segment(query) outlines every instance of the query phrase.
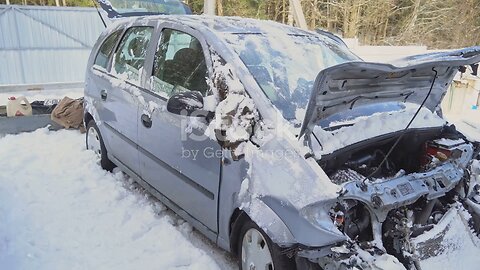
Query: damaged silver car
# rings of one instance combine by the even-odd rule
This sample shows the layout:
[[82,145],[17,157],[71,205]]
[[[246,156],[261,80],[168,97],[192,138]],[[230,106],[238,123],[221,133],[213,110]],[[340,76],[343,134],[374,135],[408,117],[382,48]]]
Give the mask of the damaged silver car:
[[[249,19],[176,15],[172,16],[150,16],[122,19],[105,30],[94,47],[88,65],[85,90],[85,118],[87,148],[95,150],[104,169],[120,168],[220,247],[237,255],[241,270],[268,269],[420,269],[422,259],[438,254],[434,251],[452,220],[464,220],[464,234],[479,229],[478,215],[480,207],[479,145],[462,134],[442,118],[439,104],[460,67],[480,62],[480,47],[409,57],[391,64],[367,63],[351,53],[342,41],[333,35],[306,31],[272,22]],[[421,241],[427,236],[435,241]]]

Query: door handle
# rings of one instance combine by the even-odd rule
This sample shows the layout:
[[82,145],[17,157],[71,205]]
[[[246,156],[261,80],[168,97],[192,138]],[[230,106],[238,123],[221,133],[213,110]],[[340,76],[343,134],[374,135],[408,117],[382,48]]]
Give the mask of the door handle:
[[152,121],[150,117],[151,116],[145,115],[147,114],[142,114],[141,119],[142,123],[146,128],[150,128],[152,125]]
[[104,88],[102,91],[101,89],[100,95],[102,100],[105,101],[107,98],[107,92]]

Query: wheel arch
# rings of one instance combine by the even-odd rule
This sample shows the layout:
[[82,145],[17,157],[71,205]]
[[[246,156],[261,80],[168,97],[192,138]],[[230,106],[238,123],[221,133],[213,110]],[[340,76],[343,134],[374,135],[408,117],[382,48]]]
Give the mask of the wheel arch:
[[247,215],[245,211],[241,210],[238,208],[236,208],[233,213],[230,219],[229,234],[230,249],[232,253],[236,256],[240,255],[239,254],[238,246],[239,238],[239,234],[243,224],[249,220],[251,220],[249,216]]
[[93,116],[88,112],[85,112],[84,115],[84,119],[83,117],[84,123],[85,128],[91,120],[94,120]]
[[253,199],[249,206],[249,207],[242,209],[236,208],[233,213],[230,219],[230,229],[229,233],[230,249],[233,254],[238,255],[238,241],[240,241],[240,231],[244,223],[248,221],[252,221],[260,227],[269,238],[274,243],[280,247],[288,247],[296,244],[296,240],[288,228],[283,221],[272,209],[259,199]]

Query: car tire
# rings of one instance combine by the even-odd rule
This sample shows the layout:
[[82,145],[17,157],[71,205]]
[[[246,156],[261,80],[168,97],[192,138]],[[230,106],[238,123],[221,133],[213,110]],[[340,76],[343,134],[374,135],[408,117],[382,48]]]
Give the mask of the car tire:
[[262,269],[273,270],[294,270],[296,269],[294,260],[289,258],[281,252],[282,250],[278,245],[272,242],[270,238],[266,235],[262,229],[257,226],[254,222],[250,220],[244,223],[240,231],[240,237],[238,243],[239,265],[240,270]]
[[95,152],[95,153],[100,159],[100,164],[102,168],[106,170],[111,172],[116,166],[113,162],[109,160],[104,142],[99,130],[94,120],[90,120],[87,125],[86,134],[86,148]]

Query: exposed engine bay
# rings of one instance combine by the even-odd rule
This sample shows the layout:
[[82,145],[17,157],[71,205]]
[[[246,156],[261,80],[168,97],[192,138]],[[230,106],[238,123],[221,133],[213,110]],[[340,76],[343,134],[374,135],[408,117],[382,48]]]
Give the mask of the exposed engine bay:
[[[463,135],[456,131],[454,126],[442,127],[407,131],[389,156],[385,156],[400,134],[390,134],[364,142],[361,142],[321,158],[318,162],[328,175],[333,183],[342,186],[336,205],[331,208],[330,213],[333,224],[352,240],[350,250],[361,248],[372,253],[387,253],[396,257],[408,269],[421,269],[418,260],[428,252],[428,246],[419,249],[411,240],[430,230],[441,221],[446,213],[462,206],[471,192],[469,167],[472,157],[478,156],[478,147],[469,142]],[[351,267],[358,266],[357,261],[343,261],[341,265]],[[474,228],[473,219],[466,221]],[[329,264],[323,264],[324,268]]]
[[381,168],[377,168],[381,162],[399,134],[389,134],[378,138],[374,138],[366,142],[361,142],[340,150],[332,154],[323,156],[319,162],[320,165],[329,176],[333,183],[341,185],[356,178],[364,178],[370,175],[372,178],[385,179],[393,177],[397,174],[405,174],[428,171],[439,163],[444,162],[451,158],[455,159],[459,158],[462,150],[458,149],[453,149],[456,143],[461,144],[465,143],[463,135],[455,131],[454,127],[443,127],[433,128],[418,130],[408,130]]

